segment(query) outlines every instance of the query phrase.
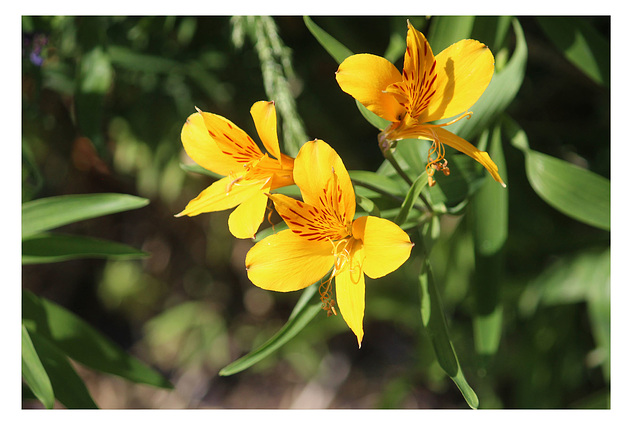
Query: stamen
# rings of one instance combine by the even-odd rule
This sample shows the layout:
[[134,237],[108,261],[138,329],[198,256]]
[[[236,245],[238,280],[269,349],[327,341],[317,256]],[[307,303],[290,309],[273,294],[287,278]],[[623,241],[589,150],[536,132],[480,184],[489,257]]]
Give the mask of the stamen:
[[275,224],[272,220],[272,215],[274,211],[273,205],[273,201],[269,198],[267,201],[267,203],[266,207],[268,211],[267,218],[272,227],[272,230],[275,234]]
[[335,269],[329,278],[325,281],[320,283],[319,289],[320,297],[322,304],[321,308],[327,312],[327,317],[330,317],[332,315],[338,315],[334,307],[335,305],[335,301],[333,297],[332,285],[332,281],[335,275]]
[[[435,132],[431,131],[433,139],[433,141],[427,155],[429,161],[426,166],[426,170],[428,174],[428,183],[431,188],[437,183],[433,177],[436,170],[441,171],[446,177],[451,173],[448,167],[448,162],[445,158],[445,151],[444,146],[437,136]],[[431,156],[435,154],[436,158],[431,161]]]
[[470,118],[474,112],[468,111],[466,112],[460,116],[449,122],[441,124],[429,124],[429,126],[434,127],[443,127],[448,126],[454,123],[455,123],[463,118]]
[[234,173],[230,173],[229,178],[233,180],[227,184],[226,189],[226,194],[228,195],[232,187],[242,180],[244,178],[241,176],[237,178],[233,179],[232,179],[233,174]]

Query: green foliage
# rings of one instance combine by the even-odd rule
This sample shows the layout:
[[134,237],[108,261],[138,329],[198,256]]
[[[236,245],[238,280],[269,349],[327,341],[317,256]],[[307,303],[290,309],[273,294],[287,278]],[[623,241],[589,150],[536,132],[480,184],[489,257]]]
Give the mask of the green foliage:
[[[50,409],[58,402],[68,408],[98,407],[76,365],[156,388],[171,389],[170,381],[129,352],[134,344],[138,354],[193,387],[183,406],[244,407],[279,406],[268,399],[285,383],[306,382],[305,391],[320,389],[334,407],[369,405],[384,407],[441,406],[496,408],[609,407],[610,357],[610,186],[606,144],[586,138],[567,139],[573,124],[529,107],[545,89],[535,77],[564,58],[557,83],[569,88],[576,76],[586,76],[580,85],[608,94],[610,51],[608,36],[597,27],[604,19],[576,17],[525,18],[482,16],[410,17],[412,24],[426,35],[435,54],[463,37],[485,42],[495,56],[495,75],[469,117],[446,128],[489,153],[508,188],[501,188],[474,160],[447,150],[451,174],[430,187],[425,169],[429,141],[401,140],[388,155],[380,155],[375,135],[389,124],[340,91],[332,72],[352,53],[377,53],[402,67],[407,17],[350,17],[23,17],[24,34],[47,34],[51,48],[39,52],[43,65],[23,54],[22,217],[23,298],[22,355],[23,399],[34,398]],[[355,187],[359,215],[376,215],[399,223],[415,244],[410,261],[392,275],[376,280],[367,295],[366,338],[357,354],[341,316],[320,319],[316,284],[301,292],[270,297],[247,282],[242,257],[250,242],[231,241],[224,212],[190,218],[173,218],[197,192],[219,177],[188,161],[180,144],[180,126],[195,107],[227,117],[246,130],[253,130],[247,108],[258,99],[276,99],[283,151],[293,156],[307,139],[324,138],[344,159]],[[127,326],[134,342],[110,340],[79,313],[47,298],[52,294],[104,310]],[[608,125],[604,102],[578,122],[583,129]],[[273,214],[255,241],[286,228]],[[80,285],[66,286],[65,268],[78,271]],[[136,218],[112,215],[145,207]],[[279,193],[300,197],[296,186],[278,189]],[[112,228],[96,226],[98,218],[118,224]],[[39,284],[33,277],[51,275]],[[570,65],[579,72],[565,74]]]
[[[23,376],[36,397],[48,408],[52,409],[54,398],[68,408],[97,408],[83,381],[69,362],[69,358],[96,370],[120,376],[135,382],[145,383],[160,387],[173,387],[163,377],[128,354],[81,319],[54,303],[23,290],[22,305],[23,331]],[[142,207],[148,205],[148,200],[124,194],[90,194],[61,196],[33,200],[22,204],[22,264],[39,264],[91,257],[105,258],[144,257],[146,253],[116,242],[80,236],[43,233],[49,230],[83,220]]]

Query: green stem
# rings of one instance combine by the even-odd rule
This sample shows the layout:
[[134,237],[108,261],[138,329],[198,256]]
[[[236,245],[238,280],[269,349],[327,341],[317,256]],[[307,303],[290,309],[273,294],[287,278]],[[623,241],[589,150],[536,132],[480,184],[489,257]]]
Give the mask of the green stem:
[[[411,186],[414,183],[411,179],[400,166],[397,162],[393,154],[393,148],[395,145],[395,141],[389,141],[385,138],[379,138],[379,146],[382,153],[385,158],[394,168],[399,175]],[[425,205],[430,212],[434,212],[431,206],[425,197],[421,192],[419,196]]]

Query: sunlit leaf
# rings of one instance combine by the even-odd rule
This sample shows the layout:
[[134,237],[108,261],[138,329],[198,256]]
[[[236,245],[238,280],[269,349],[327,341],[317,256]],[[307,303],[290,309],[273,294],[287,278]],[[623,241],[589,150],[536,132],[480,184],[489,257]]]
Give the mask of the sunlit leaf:
[[592,172],[560,159],[531,150],[526,155],[526,164],[527,176],[531,185],[539,196],[562,213],[587,224],[606,230],[610,230],[610,181]]
[[515,48],[508,62],[503,69],[495,73],[489,85],[478,101],[471,108],[473,115],[468,119],[463,119],[447,127],[448,130],[465,139],[471,140],[478,135],[484,129],[500,116],[513,100],[518,92],[523,81],[524,77],[528,54],[527,45],[522,27],[517,19],[513,18],[512,22],[516,41]]
[[247,369],[265,358],[281,347],[293,338],[322,310],[321,303],[313,304],[309,304],[310,299],[317,294],[317,286],[314,285],[307,288],[302,294],[298,302],[294,308],[288,320],[280,330],[261,346],[221,369],[218,375],[225,376],[232,375]]
[[144,252],[127,245],[107,240],[88,237],[57,234],[40,234],[23,239],[22,244],[22,264],[28,264],[47,263],[63,261],[72,259],[89,258],[116,258],[120,259],[141,258],[150,255]]
[[102,193],[98,194],[85,194],[57,196],[39,199],[23,203],[22,208],[22,235],[23,239],[41,232],[79,221],[114,213],[140,208],[148,204],[150,200],[130,195],[111,193]]
[[507,132],[512,144],[524,152],[526,172],[529,182],[537,194],[551,206],[568,216],[583,223],[606,230],[610,230],[610,181],[590,171],[563,160],[536,151],[529,148],[525,132],[513,121],[509,120],[505,123]]
[[430,24],[427,38],[434,54],[435,55],[458,41],[469,38],[471,34],[475,20],[475,16],[438,16],[432,18]]
[[131,381],[166,388],[172,388],[171,384],[161,375],[121,349],[117,345],[74,314],[62,307],[46,299],[38,297],[27,290],[23,290],[22,309],[24,322],[30,333],[38,333],[48,340],[69,357],[92,369],[120,376]]
[[[474,332],[474,341],[477,353],[483,355],[490,355],[496,352],[499,344],[502,330],[502,295],[501,284],[504,274],[504,267],[503,248],[507,238],[508,230],[508,193],[509,187],[505,188],[497,184],[492,180],[486,180],[475,195],[470,207],[470,215],[474,242],[475,268],[473,284],[473,293],[475,301],[475,312],[473,320]],[[496,164],[504,181],[508,183],[508,173],[502,147],[500,124],[498,123],[490,132],[486,131],[484,135],[491,134],[488,152]]]
[[44,406],[49,409],[53,408],[55,401],[53,389],[48,375],[43,365],[33,344],[29,333],[23,324],[22,329],[22,377],[37,399],[41,401]]
[[364,187],[380,193],[381,194],[389,194],[404,197],[409,186],[403,181],[397,180],[376,172],[357,170],[350,170],[349,173],[351,179],[354,185]]
[[438,361],[443,370],[450,376],[461,392],[470,407],[477,409],[479,404],[478,398],[476,394],[466,381],[449,335],[447,324],[441,299],[434,280],[429,261],[425,259],[421,276],[426,278],[430,304],[431,304],[429,320],[426,329],[434,349]]
[[405,222],[410,212],[425,186],[427,185],[429,177],[428,173],[425,170],[413,183],[410,188],[403,203],[402,203],[400,211],[396,217],[394,221],[396,224],[401,225]]
[[304,16],[303,19],[305,24],[311,33],[332,57],[338,64],[342,63],[347,57],[353,55],[353,52],[312,21],[309,16]]

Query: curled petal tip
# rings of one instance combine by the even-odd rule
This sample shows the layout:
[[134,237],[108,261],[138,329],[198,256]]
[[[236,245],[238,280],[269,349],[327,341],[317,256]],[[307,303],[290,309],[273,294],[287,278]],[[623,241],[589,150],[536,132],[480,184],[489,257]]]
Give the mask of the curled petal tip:
[[194,107],[198,113],[202,113],[202,111],[196,106]]

